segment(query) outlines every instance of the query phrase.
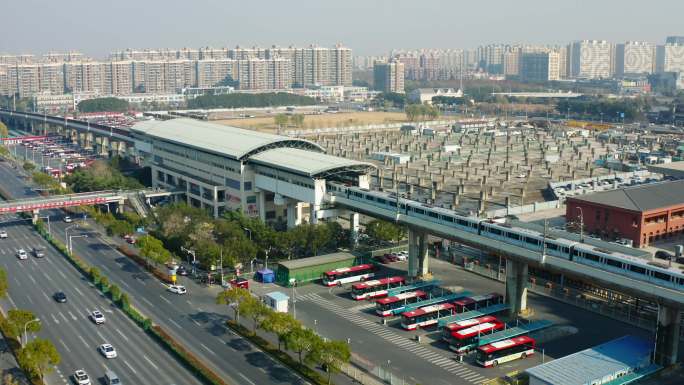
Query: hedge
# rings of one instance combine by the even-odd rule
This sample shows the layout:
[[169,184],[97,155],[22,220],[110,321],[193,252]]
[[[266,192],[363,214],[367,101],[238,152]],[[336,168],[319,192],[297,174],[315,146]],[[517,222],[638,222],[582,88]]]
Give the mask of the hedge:
[[301,364],[286,352],[279,349],[263,338],[254,333],[244,326],[233,320],[228,320],[227,325],[233,330],[244,338],[249,340],[255,344],[265,352],[278,360],[286,366],[294,370],[312,382],[319,385],[328,385],[327,379],[310,367],[304,364]]

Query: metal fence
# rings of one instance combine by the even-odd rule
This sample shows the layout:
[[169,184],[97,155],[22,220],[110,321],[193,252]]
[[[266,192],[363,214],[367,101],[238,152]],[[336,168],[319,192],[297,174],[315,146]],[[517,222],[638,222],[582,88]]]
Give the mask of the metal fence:
[[518,215],[535,212],[543,210],[560,208],[563,203],[561,200],[553,200],[555,201],[535,202],[531,204],[520,206],[509,207],[501,209],[491,210],[486,212],[486,216],[489,218],[494,217],[499,217],[509,215]]
[[[297,137],[321,134],[340,133],[356,133],[377,130],[398,129],[407,124],[408,123],[392,123],[388,124],[376,124],[355,126],[318,128],[305,130],[288,130],[283,132],[284,135]],[[419,122],[415,124],[425,125],[423,126],[444,125],[451,125],[456,123],[456,120],[440,120],[438,121]]]

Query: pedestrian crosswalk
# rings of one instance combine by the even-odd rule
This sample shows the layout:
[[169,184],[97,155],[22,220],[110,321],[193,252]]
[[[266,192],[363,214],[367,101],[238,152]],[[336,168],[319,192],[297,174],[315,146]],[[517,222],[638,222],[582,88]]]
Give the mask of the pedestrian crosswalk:
[[343,307],[328,300],[315,293],[310,293],[302,296],[298,296],[297,300],[302,300],[310,301],[321,307],[334,313],[398,346],[403,349],[461,378],[467,382],[475,384],[480,384],[488,380],[486,377],[481,375],[462,363],[457,362],[451,358],[427,348],[414,341],[409,340],[405,335],[401,335],[392,330],[357,313],[356,310],[361,310],[368,307],[368,304],[350,308]]

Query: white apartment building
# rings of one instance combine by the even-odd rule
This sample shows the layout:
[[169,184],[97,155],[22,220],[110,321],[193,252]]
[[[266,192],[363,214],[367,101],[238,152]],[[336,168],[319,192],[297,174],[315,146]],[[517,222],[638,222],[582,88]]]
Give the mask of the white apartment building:
[[671,44],[667,44],[663,46],[663,67],[662,65],[663,72],[684,72],[684,45]]
[[654,72],[655,68],[655,47],[652,43],[644,42],[628,42],[616,45],[615,56],[615,73],[618,77],[630,74],[649,74]]
[[585,40],[572,43],[571,47],[571,76],[575,78],[590,79],[598,79],[611,77],[613,73],[613,55],[614,49],[612,44],[604,40]]

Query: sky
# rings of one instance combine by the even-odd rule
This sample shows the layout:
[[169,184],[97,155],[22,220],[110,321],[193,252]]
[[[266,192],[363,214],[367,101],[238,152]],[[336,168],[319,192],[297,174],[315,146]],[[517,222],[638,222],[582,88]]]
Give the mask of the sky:
[[595,39],[617,42],[641,40],[662,44],[667,35],[684,35],[684,0],[479,0],[473,1],[451,0],[103,0],[3,0],[0,6],[0,24],[2,28],[0,53],[41,53],[52,51],[76,50],[97,58],[104,58],[110,51],[126,48],[158,48],[260,46],[306,46],[310,44],[329,46],[340,43],[353,49],[355,55],[385,54],[392,48],[471,48],[490,43],[523,43],[564,44],[572,40]]

